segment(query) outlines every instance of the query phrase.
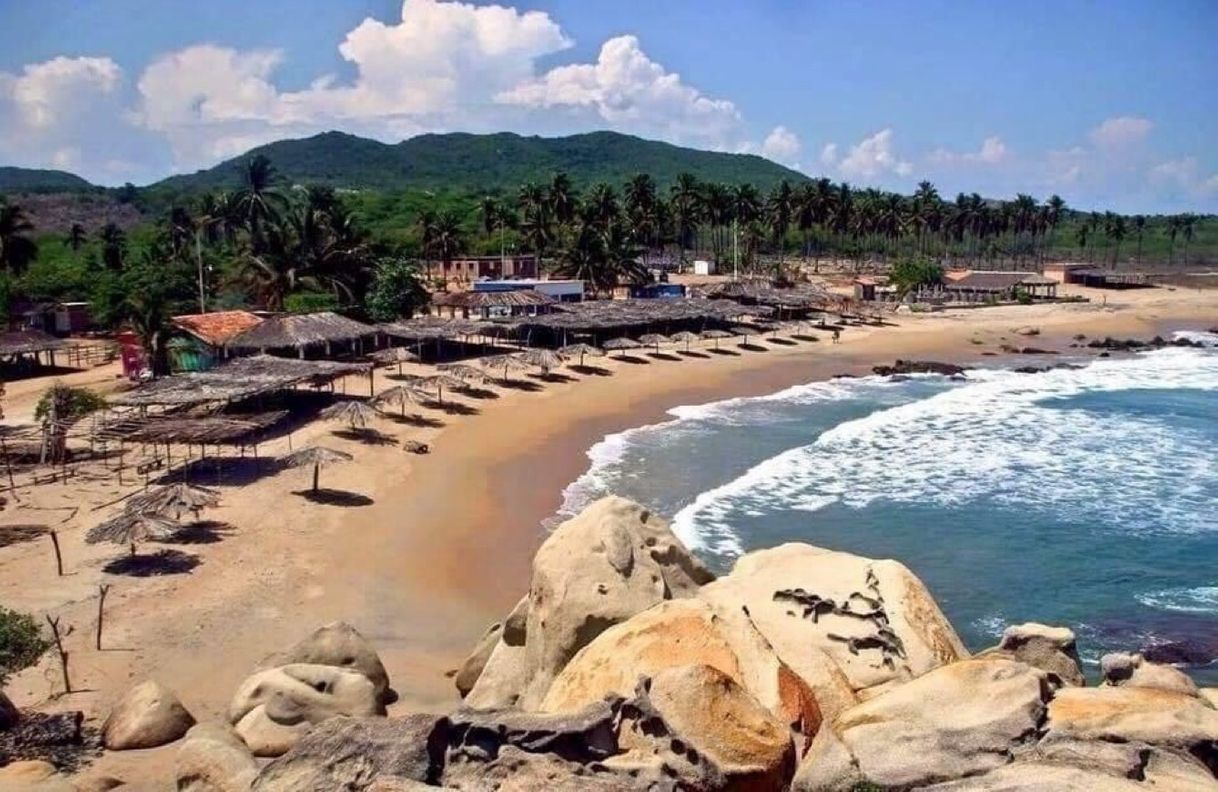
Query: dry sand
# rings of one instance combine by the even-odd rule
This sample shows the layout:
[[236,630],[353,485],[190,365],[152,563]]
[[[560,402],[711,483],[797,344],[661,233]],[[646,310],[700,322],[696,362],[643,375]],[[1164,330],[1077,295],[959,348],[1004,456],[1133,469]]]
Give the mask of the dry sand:
[[[430,456],[409,456],[395,446],[370,446],[332,436],[333,424],[317,423],[293,434],[294,448],[315,440],[353,453],[357,461],[322,471],[322,487],[355,494],[347,504],[315,504],[295,493],[309,486],[309,470],[290,470],[237,485],[222,484],[224,505],[204,516],[233,525],[214,542],[174,546],[202,562],[191,573],[141,578],[103,574],[102,565],[123,552],[119,547],[84,545],[83,532],[118,508],[91,509],[123,493],[111,479],[46,485],[22,493],[23,505],[0,514],[3,524],[44,523],[58,527],[68,574],[59,579],[47,539],[0,548],[0,603],[17,610],[60,615],[75,631],[67,638],[74,686],[86,691],[52,699],[60,684],[57,665],[48,659],[12,679],[8,692],[19,706],[82,709],[99,724],[113,701],[133,683],[152,677],[174,689],[199,720],[221,715],[233,690],[260,659],[332,619],[354,623],[378,648],[401,699],[390,712],[449,708],[457,699],[447,672],[456,667],[488,624],[505,614],[527,587],[530,558],[543,537],[541,522],[559,507],[562,488],[587,468],[586,449],[606,434],[659,419],[673,406],[758,394],[841,373],[867,373],[871,365],[901,358],[968,362],[1007,343],[1063,349],[1074,333],[1128,337],[1218,324],[1218,291],[1153,290],[1120,293],[1087,292],[1093,303],[1005,307],[900,316],[893,327],[850,327],[837,345],[822,331],[820,341],[705,358],[633,364],[599,358],[587,362],[609,369],[612,376],[585,376],[531,393],[497,388],[499,399],[459,399],[478,413],[456,417],[428,410],[446,425],[422,430],[385,421],[378,427],[398,438],[424,439],[434,448]],[[106,755],[88,771],[115,775],[144,788],[165,788],[174,747]],[[5,406],[11,418],[28,414],[47,381],[10,383]],[[97,584],[110,582],[103,651],[93,650]],[[104,386],[115,381],[113,367],[71,375],[70,381]],[[282,455],[286,439],[259,448],[264,455]],[[1013,333],[1025,325],[1041,328],[1034,340]],[[365,379],[350,383],[351,393],[367,393]],[[394,384],[378,371],[377,390]]]

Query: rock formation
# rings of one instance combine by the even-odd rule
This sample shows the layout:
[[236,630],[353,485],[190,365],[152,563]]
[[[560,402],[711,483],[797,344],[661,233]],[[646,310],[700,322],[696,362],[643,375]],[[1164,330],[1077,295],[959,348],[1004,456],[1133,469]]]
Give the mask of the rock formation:
[[116,750],[151,748],[167,744],[181,738],[195,724],[195,720],[173,693],[159,683],[150,680],[131,688],[114,707],[102,728],[103,743],[107,749]]

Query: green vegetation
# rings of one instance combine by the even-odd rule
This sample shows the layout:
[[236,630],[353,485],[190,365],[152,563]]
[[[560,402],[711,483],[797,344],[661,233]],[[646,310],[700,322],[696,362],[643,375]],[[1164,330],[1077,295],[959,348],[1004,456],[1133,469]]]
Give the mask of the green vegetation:
[[386,258],[377,263],[366,299],[368,316],[375,321],[391,321],[398,318],[411,316],[428,302],[428,293],[424,290],[417,264],[402,258]]
[[892,267],[890,273],[890,281],[897,289],[901,297],[922,286],[930,286],[940,282],[943,275],[943,269],[938,263],[926,258],[899,259]]
[[101,189],[96,187],[81,177],[64,171],[31,169],[0,166],[0,194],[9,193],[89,192]]
[[50,641],[44,637],[36,620],[30,615],[7,609],[0,605],[0,687],[6,684],[8,676],[35,663],[50,646]]
[[73,387],[55,383],[40,398],[35,409],[35,420],[41,422],[50,416],[52,406],[55,407],[57,421],[72,421],[95,411],[104,409],[108,406],[105,398],[93,391],[86,388]]

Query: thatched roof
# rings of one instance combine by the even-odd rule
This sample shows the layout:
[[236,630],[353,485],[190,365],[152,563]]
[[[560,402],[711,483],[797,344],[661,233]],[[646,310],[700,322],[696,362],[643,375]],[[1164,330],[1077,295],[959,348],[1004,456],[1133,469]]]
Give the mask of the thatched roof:
[[241,444],[256,439],[257,435],[287,417],[289,413],[285,409],[254,414],[205,416],[201,417],[185,416],[178,414],[141,417],[125,417],[119,421],[107,422],[98,428],[94,434],[99,438],[146,443]]
[[263,355],[237,359],[207,371],[181,373],[149,382],[111,400],[115,404],[136,406],[153,405],[185,405],[237,401],[261,394],[290,389],[300,384],[321,385],[346,375],[367,372],[371,366],[366,363],[300,360]]
[[562,355],[569,357],[594,356],[602,356],[606,353],[599,347],[582,343],[574,343],[559,348],[558,352]]
[[345,422],[354,427],[364,428],[373,419],[378,417],[375,409],[362,400],[345,400],[334,404],[322,410],[319,415],[325,420]]
[[262,318],[250,312],[241,310],[230,310],[203,314],[183,315],[173,317],[172,322],[173,326],[213,346],[222,347],[236,336],[262,323]]
[[353,460],[352,454],[321,446],[311,446],[298,450],[279,459],[281,464],[289,467],[326,466],[332,464]]
[[536,348],[518,354],[517,357],[523,362],[546,371],[561,366],[565,361],[565,356],[561,354],[548,349]]
[[468,291],[433,295],[431,303],[436,306],[477,310],[493,307],[534,307],[550,305],[556,302],[555,299],[543,293],[529,289],[512,289],[500,291]]
[[406,404],[419,404],[431,400],[431,395],[411,385],[394,386],[381,393],[374,399],[375,405],[398,404],[404,412]]
[[672,341],[669,337],[662,334],[654,333],[641,335],[638,339],[639,343],[648,346],[656,346],[663,344],[669,343]]
[[178,520],[183,511],[196,511],[206,508],[216,508],[220,502],[220,493],[215,490],[185,483],[175,483],[139,493],[128,500],[126,508],[127,512],[136,512]]
[[230,348],[240,350],[259,350],[283,348],[301,348],[311,345],[330,343],[350,342],[377,333],[376,327],[358,322],[329,311],[306,314],[288,315],[268,319],[232,338],[227,344]]
[[972,271],[953,281],[947,281],[942,285],[946,291],[1005,292],[1021,286],[1032,286],[1056,284],[1058,282],[1035,273],[1021,272]]
[[437,369],[460,380],[465,384],[474,383],[485,383],[490,381],[491,379],[484,371],[472,365],[464,363],[450,363],[437,366]]
[[611,338],[602,345],[604,349],[614,351],[639,348],[640,344],[636,341],[630,338],[625,337]]
[[519,318],[516,323],[519,328],[537,327],[584,332],[603,330],[626,330],[676,322],[728,321],[745,315],[769,315],[773,310],[767,307],[745,307],[729,301],[688,298],[684,299],[637,299],[592,301],[559,305],[556,312],[540,316]]
[[97,525],[90,529],[85,536],[85,541],[92,544],[107,542],[128,545],[144,541],[170,538],[183,528],[179,522],[165,517],[139,511],[125,511],[118,516]]
[[40,352],[57,350],[69,345],[68,341],[56,338],[44,332],[32,329],[28,330],[12,331],[0,333],[0,355],[32,354]]
[[490,322],[456,318],[445,319],[440,317],[424,316],[377,325],[380,330],[390,336],[412,340],[452,339],[464,336],[487,335],[495,334],[503,325]]
[[373,353],[369,356],[374,360],[380,363],[385,363],[389,364],[407,362],[417,362],[419,359],[418,355],[405,347],[391,347]]

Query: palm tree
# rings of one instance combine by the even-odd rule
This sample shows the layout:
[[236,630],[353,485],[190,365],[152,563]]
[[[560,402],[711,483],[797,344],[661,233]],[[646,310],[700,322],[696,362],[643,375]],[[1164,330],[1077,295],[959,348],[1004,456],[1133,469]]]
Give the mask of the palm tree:
[[556,222],[563,225],[571,223],[575,217],[578,206],[578,196],[571,183],[569,176],[564,172],[556,172],[552,178],[548,191],[548,195],[551,211]]
[[11,276],[21,274],[37,256],[38,251],[37,244],[27,235],[35,229],[23,209],[17,205],[5,203],[0,197],[0,261],[6,274]]
[[[746,183],[737,186],[732,196],[733,244],[734,250],[739,246],[738,240],[743,229],[751,229],[757,225],[762,213],[761,199],[758,190],[754,185]],[[757,245],[749,244],[754,241],[751,235],[746,234],[745,257],[746,265],[751,264],[752,254]]]
[[1188,248],[1194,237],[1196,216],[1192,214],[1185,214],[1182,218],[1181,223],[1182,233],[1184,240],[1184,265],[1188,267]]
[[1112,255],[1112,265],[1115,270],[1118,261],[1121,243],[1126,235],[1127,228],[1125,218],[1111,212],[1105,213],[1105,233],[1108,238],[1115,243]]
[[525,242],[536,252],[540,266],[544,258],[545,252],[553,238],[553,232],[551,224],[551,212],[545,189],[534,183],[526,183],[519,189],[518,200],[520,211],[520,228]]
[[106,268],[113,272],[117,272],[123,269],[126,252],[126,239],[125,234],[119,226],[112,222],[106,224],[99,233],[99,238],[102,244],[102,258]]
[[700,218],[702,205],[702,195],[699,183],[695,176],[687,172],[679,174],[671,189],[670,205],[676,229],[679,258],[679,269],[683,269],[686,250]]
[[501,260],[505,258],[505,241],[504,237],[505,211],[497,198],[488,195],[482,198],[479,205],[479,211],[483,230],[488,236],[498,231],[500,244],[500,256]]
[[918,232],[917,248],[920,253],[925,252],[929,233],[937,233],[941,221],[942,201],[938,192],[934,185],[928,181],[923,181],[918,184],[911,206],[911,220]]
[[789,182],[784,179],[772,191],[767,202],[768,219],[778,248],[778,259],[775,270],[776,277],[780,279],[784,276],[785,252],[785,240],[791,226],[794,213],[794,195]]
[[638,174],[629,180],[624,191],[625,211],[635,237],[644,247],[643,257],[645,262],[650,248],[655,246],[660,230],[660,222],[656,184],[649,174]]
[[1180,216],[1173,216],[1168,219],[1169,251],[1169,266],[1173,263],[1175,241],[1181,229],[1181,220]]
[[268,157],[259,155],[246,162],[242,172],[243,186],[235,197],[235,209],[251,234],[251,244],[256,248],[262,244],[264,226],[274,221],[286,206],[286,198],[273,186],[277,172]]
[[73,223],[66,238],[67,245],[74,251],[78,251],[84,245],[87,240],[87,235],[83,226],[79,223]]
[[1147,221],[1145,215],[1134,215],[1133,224],[1137,237],[1137,260],[1140,265],[1142,259],[1143,237]]
[[1055,243],[1055,236],[1056,230],[1064,214],[1066,207],[1065,201],[1060,196],[1053,194],[1046,200],[1045,205],[1047,212],[1046,218],[1051,234],[1049,245],[1051,248]]
[[459,219],[453,211],[444,211],[437,216],[432,235],[432,249],[441,261],[446,273],[449,269],[451,262],[462,250],[464,246],[464,234],[461,228]]

